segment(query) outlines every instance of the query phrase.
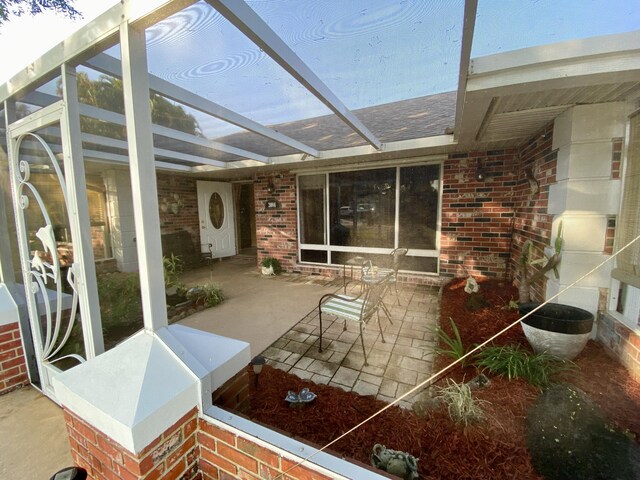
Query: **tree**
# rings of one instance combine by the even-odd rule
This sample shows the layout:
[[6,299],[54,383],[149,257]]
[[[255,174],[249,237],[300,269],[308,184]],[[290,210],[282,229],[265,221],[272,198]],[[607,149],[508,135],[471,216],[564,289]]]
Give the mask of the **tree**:
[[27,13],[33,16],[41,13],[45,10],[51,10],[64,15],[71,19],[82,17],[81,13],[71,6],[74,0],[0,0],[0,25],[9,20],[9,15],[20,16]]
[[[104,75],[100,76],[97,80],[91,80],[85,72],[79,72],[77,76],[78,88],[78,99],[82,103],[123,114],[124,110],[124,101],[122,81],[116,78]],[[198,123],[193,115],[187,113],[183,107],[174,104],[160,95],[154,93],[150,95],[151,114],[153,123],[184,132],[192,135],[203,136]],[[114,124],[83,116],[81,120],[81,128],[83,132],[119,139],[126,139],[126,131],[124,126]],[[61,95],[61,85],[59,80],[58,87],[58,94]]]

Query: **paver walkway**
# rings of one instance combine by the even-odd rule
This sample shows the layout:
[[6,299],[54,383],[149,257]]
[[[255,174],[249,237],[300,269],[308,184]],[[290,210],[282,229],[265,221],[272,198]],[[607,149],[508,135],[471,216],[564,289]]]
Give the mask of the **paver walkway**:
[[[364,395],[373,395],[384,401],[390,402],[429,377],[432,371],[439,303],[437,287],[406,285],[399,287],[399,299],[392,290],[385,296],[385,303],[391,311],[392,326],[382,312],[380,316],[386,343],[382,342],[374,317],[364,330],[364,340],[369,365],[365,366],[359,335],[359,326],[354,322],[347,322],[347,330],[343,331],[343,321],[331,315],[323,314],[323,352],[319,352],[319,321],[317,307],[262,353],[270,365],[314,382],[329,385]],[[425,393],[419,392],[402,401],[400,405],[408,408]],[[360,287],[353,285],[348,293],[357,295]]]

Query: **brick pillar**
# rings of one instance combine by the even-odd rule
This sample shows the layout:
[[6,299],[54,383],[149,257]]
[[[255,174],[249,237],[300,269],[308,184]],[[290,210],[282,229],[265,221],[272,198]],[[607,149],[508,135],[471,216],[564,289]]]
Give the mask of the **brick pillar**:
[[201,479],[198,464],[197,431],[198,426],[197,409],[195,407],[140,452],[132,453],[97,429],[65,409],[65,416],[71,449],[71,453],[75,464],[88,470],[90,480],[116,479],[127,480],[190,480]]
[[15,389],[28,383],[28,375],[23,351],[18,323],[14,322],[6,325],[0,325],[0,395]]
[[[277,258],[281,263],[284,271],[293,271],[297,263],[297,240],[296,179],[295,175],[288,172],[280,172],[272,174],[256,176],[254,184],[254,193],[255,199],[258,263],[266,256]],[[267,188],[271,182],[275,188],[273,193],[268,193]],[[275,202],[275,209],[266,205],[268,201]]]

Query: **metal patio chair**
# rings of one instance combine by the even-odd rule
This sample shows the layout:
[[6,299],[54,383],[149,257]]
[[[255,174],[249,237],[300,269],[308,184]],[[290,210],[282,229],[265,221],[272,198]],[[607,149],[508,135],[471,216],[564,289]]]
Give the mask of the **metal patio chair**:
[[364,326],[375,313],[377,318],[378,327],[382,338],[382,342],[386,343],[380,323],[379,312],[381,308],[391,322],[391,319],[387,310],[382,301],[383,297],[390,285],[390,280],[393,273],[379,274],[376,282],[370,282],[364,292],[357,297],[353,297],[345,295],[327,294],[320,298],[318,307],[319,311],[320,333],[319,351],[322,352],[322,336],[323,328],[322,324],[323,314],[331,314],[343,320],[344,324],[343,330],[346,330],[346,321],[358,322],[360,330],[360,338],[366,365],[368,365],[363,336],[363,332]]
[[[397,285],[398,283],[398,273],[402,259],[408,254],[408,248],[396,248],[389,253],[390,260],[387,264],[391,266],[386,268],[372,266],[371,262],[367,265],[363,266],[363,270],[362,274],[364,280],[368,276],[373,269],[377,269],[377,274],[380,275],[391,274],[390,283],[393,284],[397,299],[400,304]],[[364,283],[367,283],[366,279]]]

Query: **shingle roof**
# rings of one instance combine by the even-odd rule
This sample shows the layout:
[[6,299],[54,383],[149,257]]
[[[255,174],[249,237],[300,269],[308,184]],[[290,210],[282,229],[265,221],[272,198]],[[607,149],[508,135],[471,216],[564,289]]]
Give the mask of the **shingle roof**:
[[[434,95],[421,97],[355,110],[356,116],[384,143],[432,136],[444,134],[446,129],[454,126],[456,92],[448,92]],[[333,114],[319,117],[270,126],[275,130],[320,150],[326,150],[363,145],[367,144],[363,139],[350,129]],[[269,156],[275,156],[296,153],[293,149],[250,132],[243,132],[215,139],[220,142]],[[238,157],[217,155],[219,160],[234,160]]]

